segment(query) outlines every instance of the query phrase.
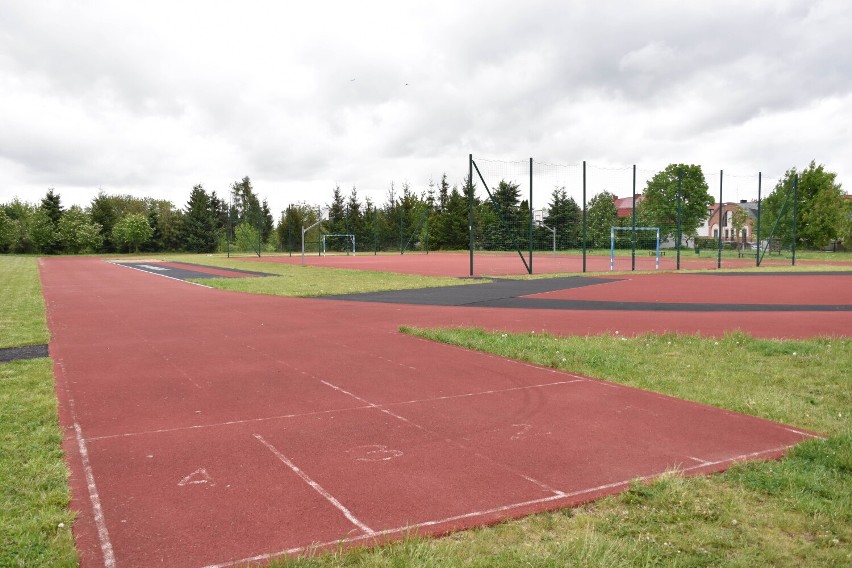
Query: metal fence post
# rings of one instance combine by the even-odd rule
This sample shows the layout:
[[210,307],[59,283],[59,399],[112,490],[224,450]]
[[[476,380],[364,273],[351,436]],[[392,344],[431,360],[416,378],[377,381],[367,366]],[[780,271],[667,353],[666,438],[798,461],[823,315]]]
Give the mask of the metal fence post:
[[760,267],[761,237],[761,201],[762,179],[762,172],[759,172],[758,177],[758,195],[757,218],[757,235],[756,242],[757,246],[756,259],[756,267]]
[[529,274],[533,274],[533,158],[529,158],[529,165],[529,225],[528,229],[529,237]]
[[583,202],[582,219],[582,271],[585,273],[587,269],[586,249],[587,229],[587,214],[586,191],[587,188],[586,183],[586,162],[584,159],[582,169],[582,198]]
[[794,179],[793,194],[793,214],[792,237],[792,266],[795,266],[796,260],[796,247],[797,233],[798,191],[799,176],[797,172]]
[[473,187],[472,177],[473,167],[473,161],[472,154],[469,154],[469,161],[468,194],[469,210],[469,249],[470,277],[474,277],[474,248],[475,244],[474,229]]
[[676,230],[676,270],[680,269],[681,246],[682,236],[682,187],[683,171],[681,168],[678,173],[677,209]]
[[632,210],[631,255],[631,270],[635,272],[636,266],[635,267],[636,258],[635,260],[636,244],[636,168],[636,164],[633,165],[632,180]]
[[719,237],[717,251],[717,269],[721,267],[722,241],[722,236],[723,204],[724,206],[723,197],[723,170],[720,170],[719,204]]

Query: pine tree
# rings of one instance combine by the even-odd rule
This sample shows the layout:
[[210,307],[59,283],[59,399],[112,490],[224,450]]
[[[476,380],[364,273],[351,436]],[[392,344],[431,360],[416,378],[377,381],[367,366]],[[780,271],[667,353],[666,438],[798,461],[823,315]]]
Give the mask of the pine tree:
[[49,188],[45,196],[41,201],[39,211],[43,214],[35,216],[33,227],[31,233],[34,244],[44,253],[51,254],[58,252],[59,248],[58,228],[60,220],[64,212],[61,202],[60,195],[55,193],[53,188]]
[[209,197],[200,184],[193,187],[189,200],[186,206],[182,229],[184,245],[189,252],[215,252],[217,242],[216,227],[216,221]]

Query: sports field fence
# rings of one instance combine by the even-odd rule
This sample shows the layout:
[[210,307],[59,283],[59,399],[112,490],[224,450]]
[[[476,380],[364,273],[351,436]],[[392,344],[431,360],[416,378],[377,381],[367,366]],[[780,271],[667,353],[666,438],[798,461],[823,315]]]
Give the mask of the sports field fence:
[[[781,181],[761,175],[733,175],[695,165],[672,165],[662,170],[596,165],[586,163],[564,164],[537,162],[532,158],[513,162],[469,156],[468,176],[470,274],[474,276],[476,256],[488,254],[508,254],[516,257],[525,272],[535,274],[538,261],[546,266],[546,272],[631,271],[665,269],[711,269],[771,265],[796,265],[797,176]],[[764,210],[767,193],[775,193],[772,210]]]

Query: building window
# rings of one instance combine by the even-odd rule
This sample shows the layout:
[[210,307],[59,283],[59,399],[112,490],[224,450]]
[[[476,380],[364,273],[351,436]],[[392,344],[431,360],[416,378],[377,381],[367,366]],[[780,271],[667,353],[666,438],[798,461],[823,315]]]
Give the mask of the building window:
[[714,228],[713,232],[713,236],[714,238],[718,238],[719,234],[719,232],[717,228]]

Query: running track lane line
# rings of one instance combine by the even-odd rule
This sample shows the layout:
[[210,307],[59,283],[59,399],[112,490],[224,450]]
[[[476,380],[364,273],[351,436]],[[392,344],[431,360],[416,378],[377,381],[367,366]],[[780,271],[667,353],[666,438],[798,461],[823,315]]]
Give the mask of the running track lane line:
[[[89,442],[110,439],[148,435],[179,431],[221,427],[243,424],[314,416],[374,408],[380,410],[389,407],[478,396],[506,393],[521,390],[564,385],[587,380],[582,378],[570,380],[499,389],[472,392],[387,403],[382,405],[371,403],[351,407],[302,413],[296,413],[212,423],[173,427],[169,428],[93,436],[85,439]],[[302,370],[291,366],[295,370],[306,376],[319,380],[321,379]],[[612,388],[609,384],[603,383],[603,385]],[[800,432],[790,430],[795,433]],[[803,435],[809,435],[802,432]]]
[[57,358],[55,364],[62,379],[63,390],[68,403],[68,408],[73,424],[77,444],[83,469],[99,542],[104,561],[104,568],[115,568],[116,564],[114,553],[101,502],[90,461],[86,441],[78,420],[75,401],[67,384],[65,370],[63,362]]
[[114,554],[105,519],[100,499],[89,458],[85,440],[83,437],[80,425],[75,421],[74,425],[75,433],[86,480],[89,495],[92,506],[94,518],[103,555],[105,568],[115,568],[116,564]]
[[[627,487],[632,483],[646,481],[660,478],[663,474],[653,474],[645,476],[637,477],[594,487],[528,501],[505,505],[486,510],[473,512],[446,518],[423,522],[375,532],[368,534],[292,548],[221,563],[207,565],[201,568],[227,568],[259,562],[265,562],[279,557],[313,551],[333,546],[358,543],[368,539],[402,533],[411,533],[416,530],[467,519],[499,513],[534,505],[562,500],[620,487]],[[676,469],[682,474],[711,468],[724,464],[731,464],[743,461],[749,461],[783,452],[796,445],[793,444],[709,462],[704,462],[698,465]]]
[[377,533],[362,522],[347,508],[338,500],[304,472],[274,446],[266,440],[259,434],[252,435],[268,449],[281,461],[286,465],[312,488],[342,513],[351,522],[368,536],[372,536]]
[[[449,443],[465,450],[470,451],[475,455],[489,461],[497,467],[514,475],[516,475],[538,486],[542,489],[551,492],[557,497],[565,496],[565,493],[560,490],[554,488],[503,463],[471,449],[455,440],[448,438],[444,438],[445,442]],[[320,382],[331,388],[365,403],[385,414],[410,425],[428,434],[440,437],[429,429],[405,417],[379,405],[371,402],[363,398],[324,380],[320,379]],[[579,379],[572,381],[566,381],[562,384],[568,384],[585,381]]]

